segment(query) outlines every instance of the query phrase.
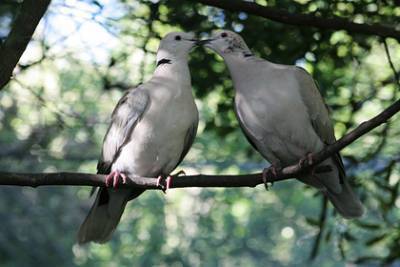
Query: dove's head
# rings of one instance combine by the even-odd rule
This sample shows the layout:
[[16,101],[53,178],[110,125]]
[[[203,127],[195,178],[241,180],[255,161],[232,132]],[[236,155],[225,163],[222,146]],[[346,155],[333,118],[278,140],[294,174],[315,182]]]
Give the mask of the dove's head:
[[197,39],[195,39],[193,33],[179,32],[169,32],[161,41],[157,53],[157,63],[161,60],[169,60],[186,59],[190,51],[197,43]]
[[247,57],[245,56],[252,55],[248,47],[242,37],[238,34],[234,32],[227,30],[217,30],[213,31],[211,37],[208,39],[200,41],[199,43],[213,50],[217,53],[223,57],[231,55],[242,56]]

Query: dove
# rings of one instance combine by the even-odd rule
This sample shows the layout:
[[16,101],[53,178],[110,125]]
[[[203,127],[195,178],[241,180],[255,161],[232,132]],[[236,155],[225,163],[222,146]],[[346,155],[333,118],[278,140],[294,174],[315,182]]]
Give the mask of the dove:
[[173,32],[166,35],[161,41],[157,53],[157,66],[151,78],[146,82],[125,92],[112,113],[110,125],[104,139],[101,156],[98,163],[97,168],[99,174],[106,174],[106,187],[99,189],[94,203],[89,213],[79,229],[78,236],[78,243],[85,243],[91,241],[102,243],[108,241],[119,222],[127,202],[137,197],[145,191],[143,189],[117,188],[120,183],[125,183],[128,176],[156,177],[160,179],[168,177],[166,187],[170,186],[170,174],[183,159],[189,150],[196,135],[199,117],[192,92],[191,79],[188,64],[188,54],[196,42],[192,33]]
[[[211,38],[200,41],[202,45],[213,50],[223,58],[229,70],[235,90],[234,107],[236,115],[242,130],[249,141],[253,146],[265,159],[271,163],[271,167],[263,171],[264,175],[276,175],[277,169],[297,163],[301,164],[306,159],[311,159],[311,153],[320,152],[325,146],[335,142],[334,130],[329,115],[328,110],[318,89],[312,77],[304,70],[296,66],[276,64],[255,56],[240,35],[227,30],[213,31]],[[327,196],[339,214],[346,218],[354,218],[362,216],[364,209],[360,201],[351,188],[346,178],[344,166],[340,154],[337,153],[320,164],[330,166],[331,171],[322,173],[314,173],[298,178],[302,182],[318,189]]]

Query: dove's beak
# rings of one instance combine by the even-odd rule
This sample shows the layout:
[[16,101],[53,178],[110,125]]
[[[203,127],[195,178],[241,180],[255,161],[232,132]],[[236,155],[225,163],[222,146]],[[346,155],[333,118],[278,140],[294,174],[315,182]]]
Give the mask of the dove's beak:
[[212,41],[214,40],[212,39],[206,39],[202,40],[198,40],[196,43],[196,45],[202,46],[207,44],[211,42]]
[[191,38],[193,39],[182,39],[188,41],[192,43],[192,47],[195,46],[200,46],[198,44],[199,40],[197,39]]
[[184,40],[196,43],[197,45],[198,39],[185,39],[184,37],[183,41]]

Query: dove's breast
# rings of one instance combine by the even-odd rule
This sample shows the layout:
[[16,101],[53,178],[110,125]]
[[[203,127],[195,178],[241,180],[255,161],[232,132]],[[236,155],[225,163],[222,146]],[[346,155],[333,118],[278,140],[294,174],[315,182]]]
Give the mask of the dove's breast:
[[[179,92],[184,88],[175,88],[177,92],[167,93],[162,89],[158,89],[148,93],[152,94],[151,101],[143,117],[132,131],[131,140],[124,148],[114,167],[127,170],[125,172],[143,176],[157,176],[161,174],[169,174],[177,164],[183,150],[185,137],[189,129],[193,124],[198,122],[198,112],[191,93],[191,89],[185,88],[188,94]],[[164,89],[169,91],[169,88]]]

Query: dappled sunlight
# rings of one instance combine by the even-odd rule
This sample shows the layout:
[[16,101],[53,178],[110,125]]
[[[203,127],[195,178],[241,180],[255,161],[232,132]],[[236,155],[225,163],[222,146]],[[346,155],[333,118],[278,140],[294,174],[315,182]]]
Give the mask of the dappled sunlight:
[[[398,86],[381,38],[340,30],[331,30],[278,23],[244,12],[231,12],[185,1],[53,0],[44,18],[39,24],[33,38],[15,69],[12,79],[0,92],[0,170],[20,172],[76,172],[95,173],[104,137],[107,131],[113,109],[126,90],[149,80],[156,67],[156,53],[162,36],[171,31],[193,31],[198,36],[209,37],[212,30],[223,27],[241,33],[255,56],[279,63],[300,66],[313,75],[329,108],[337,139],[391,105],[399,96]],[[126,206],[121,221],[108,244],[76,245],[77,231],[95,198],[90,195],[91,187],[0,188],[0,265],[9,266],[289,266],[354,266],[358,264],[395,266],[399,262],[400,176],[399,162],[400,134],[399,117],[393,117],[389,122],[372,131],[341,151],[349,181],[366,207],[366,214],[361,219],[349,220],[341,218],[329,203],[325,204],[322,193],[293,179],[275,183],[266,190],[263,185],[253,188],[185,188],[168,190],[166,195],[158,190],[149,190]],[[200,118],[196,139],[185,159],[172,173],[184,170],[186,174],[240,174],[260,172],[269,165],[249,143],[241,130],[233,108],[234,95],[233,84],[223,58],[203,48],[196,48],[190,53],[189,64],[194,95]],[[314,14],[323,20],[334,15],[361,23],[378,23],[391,26],[400,13],[392,3],[337,2],[297,0],[293,1],[254,1],[259,4],[297,14]],[[6,38],[20,1],[8,1],[17,3],[6,6],[0,5],[0,46]],[[395,68],[400,69],[399,44],[395,38],[386,38]],[[161,83],[171,83],[170,77]]]

